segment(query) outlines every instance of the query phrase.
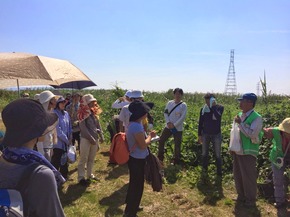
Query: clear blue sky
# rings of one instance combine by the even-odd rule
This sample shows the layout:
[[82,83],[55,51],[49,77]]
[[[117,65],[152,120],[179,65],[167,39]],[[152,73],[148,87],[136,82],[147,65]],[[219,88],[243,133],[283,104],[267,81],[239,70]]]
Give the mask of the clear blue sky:
[[230,60],[230,50],[235,48],[235,67],[238,93],[257,92],[257,83],[266,71],[268,90],[278,94],[290,94],[290,0],[218,0],[93,0],[89,1],[41,0],[1,0],[0,5],[0,52],[23,52],[70,60],[96,83],[98,88],[110,89],[117,82],[120,87],[126,89],[137,89],[153,91],[166,91],[171,88],[180,87],[186,92],[224,92]]

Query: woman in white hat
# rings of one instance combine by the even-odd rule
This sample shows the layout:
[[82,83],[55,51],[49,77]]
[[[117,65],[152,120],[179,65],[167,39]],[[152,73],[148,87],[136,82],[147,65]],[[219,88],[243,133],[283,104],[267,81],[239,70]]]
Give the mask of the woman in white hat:
[[99,106],[98,106],[96,98],[91,94],[87,94],[82,97],[80,104],[81,103],[78,113],[79,124],[81,133],[80,153],[80,157],[78,167],[78,181],[80,185],[86,186],[90,184],[91,180],[99,181],[99,178],[96,177],[93,172],[93,167],[96,154],[99,149],[99,141],[103,143],[103,139],[102,130],[99,121],[96,115],[98,115]]
[[273,146],[270,153],[270,160],[272,164],[273,178],[274,186],[275,206],[278,208],[286,206],[285,189],[288,187],[283,185],[285,184],[284,180],[284,173],[286,165],[290,165],[290,118],[285,118],[282,122],[278,127],[270,128],[263,128],[265,138],[272,139]]
[[[45,156],[47,160],[51,161],[53,146],[53,144],[56,144],[57,140],[57,134],[55,128],[54,130],[50,132],[44,136],[44,140],[42,142],[38,142],[37,144],[37,148],[38,152],[39,152]],[[42,105],[46,112],[54,112],[54,108],[56,107],[56,97],[51,91],[47,90],[40,93],[38,99],[39,101]]]
[[[39,102],[31,99],[18,99],[8,104],[2,111],[2,117],[6,130],[3,143],[6,147],[0,157],[0,189],[19,189],[24,203],[24,216],[32,216],[50,217],[54,216],[61,217],[65,216],[63,210],[58,194],[57,187],[61,185],[65,180],[61,175],[51,164],[45,157],[38,152],[33,150],[33,148],[37,142],[42,140],[44,135],[54,129],[58,121],[56,114],[46,112]],[[32,174],[25,179],[23,178],[28,173]],[[33,169],[33,165],[38,166]],[[33,171],[28,171],[29,168]]]

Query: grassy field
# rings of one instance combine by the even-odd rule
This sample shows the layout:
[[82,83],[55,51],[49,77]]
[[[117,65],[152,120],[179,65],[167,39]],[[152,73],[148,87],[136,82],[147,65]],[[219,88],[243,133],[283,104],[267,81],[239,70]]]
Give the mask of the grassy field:
[[[260,198],[257,203],[257,209],[247,209],[241,206],[235,206],[235,202],[236,194],[233,186],[233,182],[229,178],[220,185],[214,179],[205,184],[200,183],[194,188],[190,187],[185,179],[179,178],[175,183],[165,184],[162,192],[153,192],[151,186],[146,184],[141,204],[145,209],[139,213],[139,216],[149,217],[154,216],[175,217],[186,216],[204,216],[227,217],[234,216],[247,217],[254,216],[289,216],[290,214],[285,212],[278,213],[274,206]],[[113,167],[107,165],[109,145],[103,145],[100,152],[97,154],[97,158],[95,164],[95,173],[102,181],[93,183],[87,188],[77,184],[77,163],[70,165],[70,178],[63,188],[60,192],[60,196],[65,212],[68,217],[105,217],[122,216],[125,206],[124,202],[128,185],[128,170],[126,165]],[[178,175],[183,173],[182,167]]]
[[[151,186],[146,184],[141,204],[145,209],[138,214],[145,217],[158,216],[166,217],[183,216],[187,217],[204,216],[228,217],[233,216],[243,217],[260,216],[290,216],[290,212],[282,211],[277,212],[273,205],[261,197],[257,203],[257,209],[246,209],[240,206],[235,206],[236,192],[233,184],[232,165],[232,159],[228,152],[229,134],[233,118],[239,110],[236,96],[226,96],[221,94],[217,96],[218,102],[224,105],[225,109],[222,120],[222,126],[223,142],[222,146],[223,166],[223,172],[224,176],[222,182],[216,180],[213,153],[211,155],[208,183],[200,183],[201,146],[197,144],[197,128],[199,112],[204,102],[203,93],[184,94],[184,100],[188,106],[188,112],[184,127],[182,152],[184,167],[173,166],[169,163],[173,155],[172,139],[167,144],[165,171],[164,188],[162,192],[157,193],[152,191]],[[101,182],[93,183],[87,188],[77,185],[77,163],[70,165],[70,178],[59,193],[67,217],[96,217],[103,216],[107,217],[116,216],[122,216],[125,207],[124,202],[128,185],[128,171],[127,166],[107,166],[109,145],[104,143],[97,156],[95,164],[95,174],[101,178]],[[265,98],[259,98],[256,109],[263,117],[264,127],[277,126],[286,117],[290,117],[290,111],[289,96],[272,96]],[[116,88],[112,90],[89,90],[82,93],[90,92],[96,97],[103,110],[101,117],[101,123],[105,132],[107,144],[110,136],[105,128],[112,117],[117,111],[111,108],[111,103],[124,94],[124,90]],[[144,93],[146,101],[154,101],[155,105],[151,113],[154,118],[154,128],[160,136],[164,123],[163,110],[167,101],[172,98],[172,90],[162,93],[154,93],[148,92]],[[258,182],[262,182],[270,170],[269,153],[272,142],[264,139],[261,144],[257,163],[259,174]],[[0,111],[11,101],[17,98],[17,93],[8,91],[0,91]],[[42,90],[30,90],[31,97]],[[151,149],[153,153],[157,151],[157,144],[153,144]],[[0,119],[0,130],[5,130]],[[289,169],[287,173],[290,178]]]

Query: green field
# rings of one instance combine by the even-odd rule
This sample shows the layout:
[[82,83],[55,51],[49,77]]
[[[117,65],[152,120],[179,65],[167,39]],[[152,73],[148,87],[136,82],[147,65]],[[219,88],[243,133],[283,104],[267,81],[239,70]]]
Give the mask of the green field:
[[[189,106],[184,128],[182,151],[183,166],[171,166],[170,162],[173,155],[172,139],[168,141],[166,152],[164,188],[163,192],[157,193],[152,191],[149,185],[146,185],[142,203],[144,210],[139,216],[259,216],[277,216],[277,210],[261,196],[258,201],[258,210],[247,210],[236,208],[233,200],[236,196],[233,184],[232,169],[232,159],[228,152],[229,134],[233,118],[239,111],[239,105],[235,96],[228,96],[216,93],[217,102],[223,105],[225,109],[222,120],[222,127],[223,141],[222,148],[224,177],[221,185],[215,180],[215,171],[214,160],[211,154],[208,183],[200,183],[201,146],[197,142],[197,131],[199,112],[204,103],[203,93],[185,93],[183,101]],[[112,90],[91,90],[81,91],[85,93],[89,92],[95,96],[103,110],[101,117],[102,126],[105,132],[106,142],[97,156],[96,165],[96,174],[100,176],[101,182],[92,184],[88,189],[83,188],[76,183],[76,164],[70,166],[71,178],[65,185],[60,194],[67,216],[122,216],[128,180],[127,166],[107,167],[109,145],[109,134],[105,128],[111,120],[113,115],[119,112],[110,107],[115,99],[123,95],[125,90],[117,88]],[[285,118],[290,116],[290,102],[288,96],[271,95],[266,97],[259,97],[256,107],[257,111],[263,116],[264,126],[276,126]],[[160,136],[164,123],[163,110],[168,100],[172,99],[172,90],[162,93],[144,92],[145,100],[154,102],[155,106],[151,113],[154,118],[154,128]],[[263,182],[270,169],[268,157],[271,144],[268,140],[263,139],[260,149],[260,154],[258,158],[259,182]],[[0,111],[10,101],[17,98],[17,92],[0,91]],[[43,90],[27,90],[31,96]],[[157,144],[152,144],[151,149],[155,154],[157,151]],[[5,129],[0,123],[0,129]],[[284,216],[284,212],[278,216]],[[61,91],[64,93],[69,91]]]

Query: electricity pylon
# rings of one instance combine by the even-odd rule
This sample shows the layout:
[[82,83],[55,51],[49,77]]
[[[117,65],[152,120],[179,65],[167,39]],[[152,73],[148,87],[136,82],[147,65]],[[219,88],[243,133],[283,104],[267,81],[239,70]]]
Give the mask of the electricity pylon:
[[228,95],[237,95],[237,90],[235,74],[234,59],[234,49],[232,49],[230,55],[230,63],[227,78],[225,87],[225,91],[224,93]]

